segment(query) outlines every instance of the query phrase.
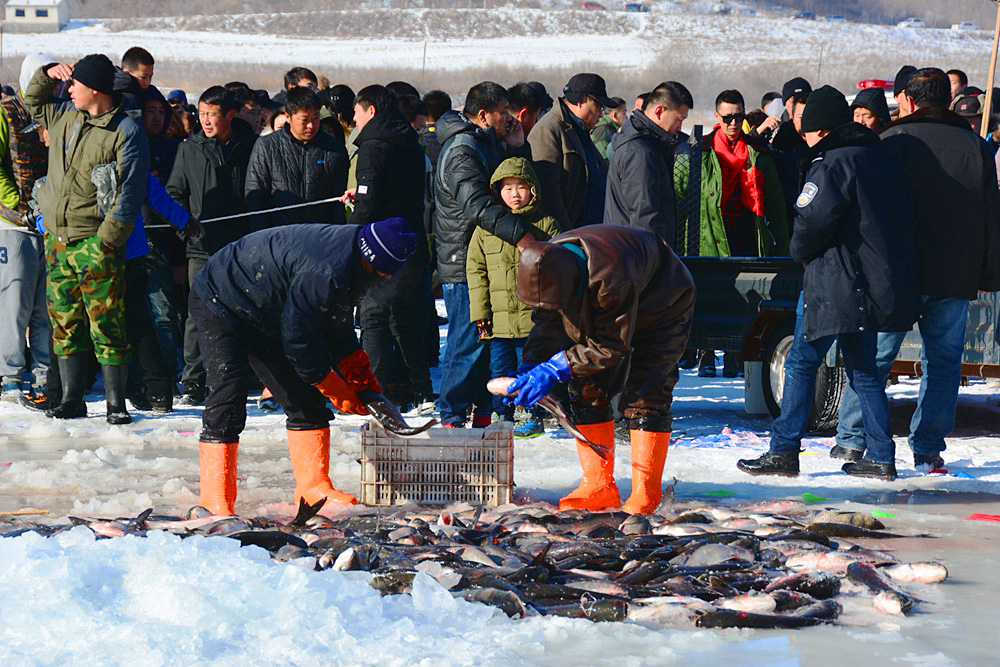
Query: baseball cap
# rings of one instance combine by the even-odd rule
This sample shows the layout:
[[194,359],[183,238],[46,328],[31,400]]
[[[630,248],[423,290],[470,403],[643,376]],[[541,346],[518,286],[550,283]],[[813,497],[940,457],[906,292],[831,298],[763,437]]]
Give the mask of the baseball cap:
[[603,107],[613,107],[617,106],[613,99],[607,95],[605,80],[601,76],[591,73],[581,73],[573,76],[563,89],[563,93],[579,93],[593,96]]

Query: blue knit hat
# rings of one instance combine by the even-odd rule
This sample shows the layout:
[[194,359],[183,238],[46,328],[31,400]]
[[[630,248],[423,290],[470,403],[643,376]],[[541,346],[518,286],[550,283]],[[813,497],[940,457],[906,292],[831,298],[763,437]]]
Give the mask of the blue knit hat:
[[362,256],[376,271],[391,275],[401,268],[407,259],[415,250],[419,239],[403,218],[395,217],[365,225],[359,232],[357,239],[358,247]]

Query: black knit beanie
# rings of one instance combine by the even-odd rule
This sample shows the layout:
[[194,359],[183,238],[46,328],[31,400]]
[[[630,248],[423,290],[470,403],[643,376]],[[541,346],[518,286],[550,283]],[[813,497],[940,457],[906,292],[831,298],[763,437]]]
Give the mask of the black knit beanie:
[[109,58],[102,54],[92,54],[86,56],[77,62],[73,69],[73,80],[95,91],[112,96],[114,88],[115,67]]
[[844,96],[840,91],[828,84],[810,93],[802,116],[801,127],[802,132],[811,132],[823,130],[830,130],[853,121],[853,116]]

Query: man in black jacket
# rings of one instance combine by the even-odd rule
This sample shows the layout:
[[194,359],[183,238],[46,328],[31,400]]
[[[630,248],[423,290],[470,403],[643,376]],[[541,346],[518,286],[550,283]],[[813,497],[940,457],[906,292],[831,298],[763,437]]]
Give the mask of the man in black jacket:
[[[251,156],[245,185],[247,210],[255,211],[330,199],[344,194],[347,182],[348,162],[346,149],[342,141],[320,130],[319,115],[321,103],[318,95],[309,88],[297,87],[288,91],[285,106],[289,121],[280,130],[261,138],[255,146]],[[257,230],[286,224],[309,223],[328,223],[341,224],[345,222],[344,205],[339,202],[329,202],[282,211],[255,215],[249,218],[251,230]]]
[[[235,118],[235,101],[231,92],[220,86],[212,86],[201,95],[198,106],[201,130],[180,145],[166,188],[172,198],[198,220],[245,213],[244,187],[250,156],[256,137],[246,123]],[[189,285],[193,284],[195,277],[211,256],[227,244],[244,236],[247,232],[246,219],[237,218],[207,225],[203,238],[189,240],[187,250],[187,276]],[[185,394],[181,399],[181,404],[201,404],[205,395],[205,370],[198,347],[198,336],[194,320],[188,317],[184,331],[184,369],[181,380],[185,387]]]
[[[954,425],[969,301],[977,297],[977,290],[992,292],[1000,289],[1000,205],[993,151],[987,143],[971,131],[966,119],[948,110],[950,88],[948,76],[937,68],[926,68],[911,74],[902,93],[914,112],[890,124],[881,134],[884,148],[900,158],[906,170],[915,214],[913,220],[916,249],[916,276],[922,301],[922,312],[918,323],[923,343],[923,372],[917,407],[911,420],[909,441],[915,464],[932,470],[945,465],[941,455]],[[830,455],[851,460],[861,457],[865,449],[857,395],[845,389],[836,446]],[[879,378],[885,383],[906,331],[879,334],[878,352]]]
[[864,433],[869,445],[867,458],[843,466],[849,475],[895,480],[894,447],[884,380],[879,378],[875,362],[877,331],[907,330],[916,319],[918,301],[914,280],[912,206],[902,165],[880,145],[878,135],[855,122],[843,94],[827,85],[809,95],[801,123],[809,149],[801,160],[804,184],[796,203],[796,217],[790,247],[792,258],[805,265],[803,291],[798,303],[793,344],[784,367],[785,376],[781,415],[773,424],[769,452],[754,460],[739,460],[737,467],[751,474],[798,475],[799,453],[811,409],[817,371],[833,341],[838,340],[850,383],[863,398]]
[[397,271],[419,242],[404,220],[395,218],[360,227],[355,225],[292,225],[253,233],[219,251],[195,280],[189,301],[191,315],[197,320],[210,380],[200,440],[201,504],[215,514],[228,515],[234,512],[239,437],[245,424],[248,381],[252,369],[265,383],[285,411],[289,451],[296,483],[295,498],[313,504],[325,498],[328,504],[355,504],[354,497],[334,489],[329,478],[330,419],[334,418],[325,401],[329,398],[342,413],[370,414],[358,393],[364,390],[381,392],[353,329],[353,312],[367,285]]
[[[413,404],[419,413],[433,412],[434,406],[427,354],[424,344],[424,314],[421,308],[421,300],[430,279],[427,271],[429,256],[424,226],[425,155],[414,130],[398,109],[395,95],[382,85],[372,85],[360,90],[355,99],[355,122],[359,132],[355,141],[357,148],[357,186],[347,194],[354,202],[351,224],[365,224],[391,217],[402,217],[420,240],[414,253],[391,279],[370,287],[361,305],[362,343],[371,360],[373,372],[389,395],[401,403],[405,397],[399,394],[413,393]],[[400,351],[405,368],[395,369],[395,347]],[[397,382],[409,383],[408,392],[396,387]]]
[[508,112],[509,96],[504,87],[492,82],[483,82],[471,88],[467,96],[463,115],[453,111],[445,112],[437,123],[436,134],[443,145],[435,176],[436,224],[436,246],[438,266],[449,324],[448,341],[441,367],[442,381],[439,400],[442,424],[446,426],[464,426],[469,407],[475,405],[474,426],[488,426],[492,400],[485,383],[489,380],[488,355],[483,353],[476,329],[470,320],[466,267],[467,251],[476,225],[521,249],[535,239],[528,232],[528,225],[494,198],[489,187],[490,177],[506,155],[506,147],[502,142],[511,134],[519,139],[520,125]]
[[658,85],[647,98],[643,111],[633,114],[611,140],[612,150],[604,212],[604,222],[634,227],[656,232],[673,248],[676,235],[676,217],[673,178],[673,152],[678,140],[677,135],[693,104],[691,93],[680,83],[669,81]]

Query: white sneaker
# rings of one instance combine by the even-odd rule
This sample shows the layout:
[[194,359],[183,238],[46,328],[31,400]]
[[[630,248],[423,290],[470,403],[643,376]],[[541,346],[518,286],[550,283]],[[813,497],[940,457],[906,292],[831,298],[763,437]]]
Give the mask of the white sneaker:
[[2,385],[2,392],[0,392],[0,399],[4,402],[10,402],[15,403],[19,402],[23,395],[20,386],[20,384],[15,382]]
[[415,396],[410,408],[405,414],[408,416],[423,416],[432,414],[436,409],[436,404],[430,397],[426,397],[419,394]]

